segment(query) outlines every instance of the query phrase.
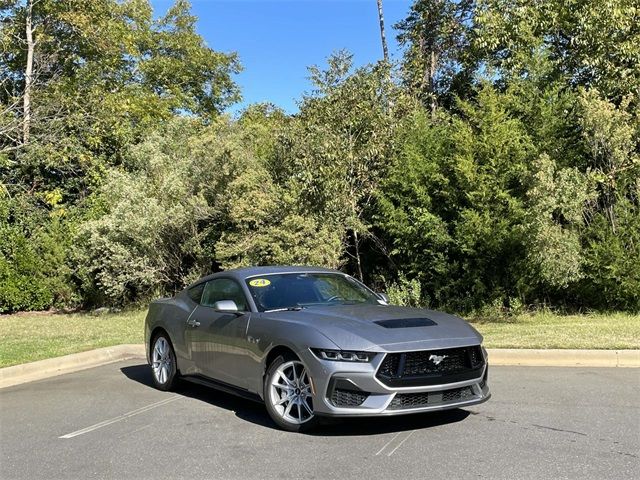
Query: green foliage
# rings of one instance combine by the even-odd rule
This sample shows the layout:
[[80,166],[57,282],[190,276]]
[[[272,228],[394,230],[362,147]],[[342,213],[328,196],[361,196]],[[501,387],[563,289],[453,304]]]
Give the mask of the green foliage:
[[583,238],[585,246],[584,260],[587,281],[583,282],[581,292],[586,302],[588,298],[600,308],[621,308],[638,310],[640,306],[640,174],[640,120],[637,109],[630,109],[631,97],[627,97],[619,107],[601,98],[597,92],[591,91],[580,94],[580,120],[588,153],[584,158],[596,181],[598,197],[588,210],[588,219]]
[[484,50],[489,62],[499,67],[508,75],[523,75],[528,71],[532,54],[535,50],[546,50],[553,63],[553,77],[562,78],[570,84],[598,88],[611,98],[619,99],[630,93],[636,92],[640,81],[640,30],[636,27],[640,22],[640,10],[636,0],[546,0],[542,2],[533,0],[480,0],[475,18],[478,28],[477,47]]
[[554,161],[546,154],[542,154],[533,164],[533,171],[526,196],[527,208],[523,225],[525,234],[524,243],[527,254],[527,265],[530,271],[523,279],[529,288],[539,286],[554,288],[565,288],[583,277],[582,261],[583,255],[580,239],[580,230],[583,220],[583,210],[587,203],[595,198],[590,179],[576,169],[558,169]]
[[33,218],[40,214],[27,197],[10,198],[4,193],[0,198],[0,285],[0,313],[21,310],[36,310],[45,309],[53,305],[71,305],[78,300],[73,293],[69,284],[69,271],[65,264],[69,246],[69,228],[59,216],[60,211],[54,211],[49,221]]
[[484,301],[510,294],[515,295],[515,272],[520,269],[522,236],[520,227],[524,217],[523,194],[525,190],[523,180],[533,153],[533,147],[523,125],[506,110],[503,96],[488,86],[480,90],[477,103],[464,102],[459,105],[467,118],[442,116],[434,121],[420,111],[409,125],[403,151],[396,160],[381,192],[378,226],[393,239],[395,261],[423,283],[426,294],[440,304],[449,303],[458,308],[468,309]]
[[[157,286],[160,275],[166,287],[175,281],[171,272],[167,276],[154,260],[146,258],[150,249],[172,237],[158,237],[152,217],[158,213],[170,231],[173,227],[162,202],[147,203],[144,195],[151,187],[142,184],[128,167],[122,168],[130,150],[155,131],[158,124],[186,114],[201,123],[212,123],[225,107],[239,99],[239,90],[231,78],[240,68],[235,54],[224,54],[210,49],[198,34],[188,1],[178,1],[163,18],[154,19],[148,0],[110,0],[66,1],[41,0],[34,2],[5,2],[0,5],[2,85],[0,92],[0,182],[12,202],[20,201],[31,206],[3,219],[7,234],[2,243],[2,309],[41,309],[56,304],[74,305],[78,300],[72,292],[79,283],[83,303],[99,302],[104,298],[128,301]],[[133,234],[127,240],[104,232],[132,222],[133,212],[127,212],[124,196],[130,194],[151,221],[138,227],[150,230],[152,239]],[[23,102],[26,96],[27,46],[24,29],[28,18],[32,21],[34,42],[32,84],[30,88],[30,137],[23,136]],[[105,184],[114,189],[114,198],[121,203],[114,218],[100,225],[101,215],[110,210],[110,199],[101,189]],[[71,248],[77,225],[86,249]],[[105,263],[100,270],[91,262],[105,249]],[[87,233],[92,226],[104,234],[101,242]]]
[[403,79],[409,90],[434,108],[437,103],[438,98],[442,98],[453,92],[462,93],[460,87],[469,82],[468,76],[473,73],[473,57],[470,53],[470,44],[473,33],[471,19],[474,6],[474,0],[416,0],[411,7],[406,18],[395,25],[400,45],[405,47],[403,63]]
[[[129,145],[137,143],[160,123],[178,114],[192,114],[208,122],[226,107],[239,99],[239,91],[231,76],[241,69],[235,54],[224,54],[210,49],[196,32],[195,19],[189,12],[189,3],[181,0],[161,18],[155,20],[148,0],[76,0],[65,2],[42,0],[33,3],[32,20],[35,40],[33,85],[31,93],[31,142],[23,142],[20,122],[0,130],[0,149],[15,163],[5,173],[9,184],[27,184],[40,191],[61,187],[67,200],[75,201],[86,197],[101,181],[107,167],[120,164]],[[1,9],[8,39],[0,57],[3,68],[3,87],[0,91],[0,106],[8,116],[19,116],[25,82],[26,44],[24,40],[24,21],[28,12],[26,2],[17,2]],[[10,106],[18,104],[18,114]]]
[[616,308],[634,311],[640,310],[640,239],[640,209],[626,200],[615,204],[613,212],[616,218],[616,231],[610,228],[609,220],[601,213],[593,218],[584,235],[585,249],[584,267],[586,280],[581,285],[581,301],[600,309],[609,309]]
[[98,195],[97,202],[106,206],[106,214],[83,224],[79,231],[77,257],[86,297],[98,303],[122,304],[149,297],[162,291],[175,291],[220,265],[225,268],[249,264],[308,263],[336,266],[340,252],[340,237],[320,222],[302,216],[295,211],[296,199],[274,181],[250,145],[255,132],[250,128],[245,129],[225,118],[221,118],[209,126],[201,126],[190,120],[176,120],[131,150],[125,162],[127,170],[112,170]]
[[420,282],[415,279],[408,280],[405,275],[401,274],[400,273],[398,281],[391,284],[387,289],[387,294],[392,305],[400,305],[412,307],[424,307],[424,303],[422,298]]
[[304,98],[300,106],[300,112],[291,123],[283,139],[278,161],[285,161],[286,170],[282,173],[289,178],[288,184],[291,191],[298,192],[305,214],[317,215],[328,228],[337,231],[343,245],[343,253],[351,263],[350,267],[362,278],[363,270],[360,253],[361,241],[372,236],[367,215],[372,206],[375,194],[387,168],[388,160],[395,148],[395,131],[408,102],[391,81],[388,66],[382,63],[353,70],[351,54],[338,52],[328,58],[328,67],[324,70],[317,67],[310,67],[311,79],[316,89]]
[[[232,76],[240,70],[237,56],[209,49],[198,33],[188,2],[178,0],[163,17],[155,18],[148,0],[3,1],[0,10],[0,312],[56,306],[122,305],[177,291],[200,276],[217,270],[247,265],[312,264],[336,267],[386,287],[394,303],[443,307],[488,318],[513,317],[533,308],[640,310],[640,114],[639,110],[640,52],[638,8],[632,0],[583,1],[483,0],[479,1],[415,0],[399,28],[405,58],[399,70],[385,63],[354,68],[351,55],[341,51],[329,57],[326,67],[310,67],[313,90],[300,99],[300,112],[290,116],[269,103],[249,106],[234,120],[222,112],[240,97]],[[24,114],[27,62],[26,24],[30,11],[35,40],[30,120]]]

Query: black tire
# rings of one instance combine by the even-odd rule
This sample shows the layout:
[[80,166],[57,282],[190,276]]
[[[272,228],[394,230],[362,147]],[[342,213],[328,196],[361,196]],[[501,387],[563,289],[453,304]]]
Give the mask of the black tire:
[[303,423],[292,423],[286,420],[274,407],[271,395],[272,395],[271,383],[277,371],[283,364],[294,361],[303,364],[293,353],[279,356],[271,362],[265,375],[263,387],[263,396],[268,414],[278,427],[284,430],[292,432],[305,432],[310,430],[317,426],[319,421],[318,417],[314,415]]
[[[169,391],[175,389],[179,377],[177,369],[177,365],[175,353],[171,342],[167,334],[162,332],[154,337],[151,343],[151,365],[153,383],[156,388],[163,391]],[[160,351],[155,351],[157,346]],[[161,355],[161,351],[166,353]]]

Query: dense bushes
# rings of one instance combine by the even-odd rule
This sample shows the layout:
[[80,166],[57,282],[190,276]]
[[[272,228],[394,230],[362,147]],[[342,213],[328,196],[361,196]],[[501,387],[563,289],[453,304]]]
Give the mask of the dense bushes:
[[[428,2],[417,0],[408,21],[400,25],[409,54],[398,70],[382,63],[352,70],[350,55],[342,51],[330,57],[327,68],[311,68],[314,91],[301,99],[299,113],[290,116],[270,105],[252,105],[236,119],[219,113],[238,93],[229,76],[239,68],[233,55],[221,55],[205,47],[184,1],[154,24],[145,2],[124,2],[107,21],[120,27],[101,31],[115,47],[102,51],[106,38],[70,38],[81,61],[64,65],[64,75],[47,77],[32,91],[35,105],[29,142],[20,135],[21,113],[10,108],[24,89],[21,46],[7,41],[17,54],[5,60],[13,75],[2,99],[0,167],[0,311],[125,304],[175,292],[198,277],[216,270],[256,264],[316,264],[341,268],[388,292],[396,302],[478,312],[516,312],[541,305],[571,309],[640,309],[640,120],[633,62],[640,54],[628,20],[619,16],[619,40],[607,38],[605,45],[623,45],[622,58],[609,59],[600,49],[588,57],[596,23],[585,33],[574,24],[588,13],[599,18],[608,11],[594,7],[567,18],[563,2],[522,2],[529,15],[514,15],[500,0],[481,2],[461,35],[434,42],[459,20],[462,3],[446,2],[449,7],[433,12]],[[3,9],[5,24],[19,25],[25,13],[18,4]],[[48,21],[62,28],[70,17],[45,1]],[[439,66],[420,60],[430,49],[451,48]],[[560,24],[584,43],[567,44],[554,36]],[[508,26],[508,14],[531,35],[518,37]],[[59,60],[43,54],[38,60],[53,68]],[[422,14],[443,28],[424,29]],[[92,0],[93,7],[110,5],[113,0]],[[69,7],[81,16],[85,3]],[[153,48],[150,37],[167,47]]]
[[54,305],[62,307],[76,302],[77,298],[70,280],[70,270],[68,260],[71,233],[58,216],[59,212],[55,209],[49,217],[42,218],[28,196],[10,197],[0,191],[0,271],[0,313],[10,311],[44,309]]

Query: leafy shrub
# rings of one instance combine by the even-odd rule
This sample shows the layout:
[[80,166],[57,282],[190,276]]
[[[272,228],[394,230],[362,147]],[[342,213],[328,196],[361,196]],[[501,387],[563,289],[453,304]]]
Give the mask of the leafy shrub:
[[56,216],[40,215],[28,196],[9,197],[0,195],[0,282],[0,312],[9,312],[23,310],[38,310],[47,309],[53,306],[73,304],[77,301],[69,281],[69,270],[66,263],[68,248],[68,227]]
[[405,275],[401,273],[399,276],[398,281],[393,283],[388,287],[386,292],[389,297],[391,305],[400,305],[412,307],[419,307],[423,306],[423,302],[420,282],[416,279],[408,280]]

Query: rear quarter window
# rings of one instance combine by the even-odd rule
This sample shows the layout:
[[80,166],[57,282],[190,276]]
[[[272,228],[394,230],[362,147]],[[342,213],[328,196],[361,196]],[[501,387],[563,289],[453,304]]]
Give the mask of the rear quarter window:
[[188,295],[191,299],[192,300],[197,303],[201,303],[201,299],[205,284],[203,283],[200,284],[193,287],[188,290]]

